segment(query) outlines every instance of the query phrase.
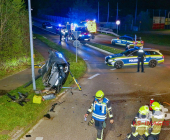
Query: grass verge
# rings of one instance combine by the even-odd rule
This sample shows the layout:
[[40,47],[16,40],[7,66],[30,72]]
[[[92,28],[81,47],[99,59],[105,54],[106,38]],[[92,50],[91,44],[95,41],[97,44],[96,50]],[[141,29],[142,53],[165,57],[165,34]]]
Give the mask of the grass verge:
[[[12,75],[29,67],[30,67],[31,63],[31,58],[29,58],[31,57],[27,58],[23,57],[25,58],[20,58],[20,60],[16,60],[10,61],[9,65],[8,63],[3,64],[3,69],[1,66],[0,69],[0,79],[4,79],[3,78],[8,76],[11,75]],[[35,58],[34,60],[35,64],[39,64],[39,63],[44,61],[44,59],[42,55],[37,51],[34,49]]]
[[104,50],[112,53],[115,54],[123,52],[122,50],[114,48],[107,46],[99,44],[93,43],[87,43],[96,47]]
[[[24,84],[23,86],[9,92],[11,95],[15,95],[18,96],[18,92],[24,93],[28,92],[29,96],[28,95],[29,102],[23,106],[21,106],[18,104],[14,102],[9,102],[6,100],[11,100],[5,95],[0,97],[0,111],[1,109],[0,118],[0,140],[10,140],[12,136],[16,131],[21,129],[22,127],[25,131],[28,131],[31,127],[35,125],[38,120],[42,118],[45,112],[50,108],[46,107],[49,106],[52,101],[53,100],[48,100],[43,102],[40,104],[34,104],[32,101],[35,94],[33,90],[32,89],[32,85],[31,85],[26,88],[24,88]],[[84,74],[86,70],[86,65],[84,61],[84,60],[79,57],[78,58],[78,63],[74,62],[75,60],[75,55],[64,49],[60,46],[54,43],[39,35],[35,35],[36,37],[45,43],[50,47],[61,52],[64,56],[68,58],[68,60],[70,63],[70,69],[73,74],[77,79],[84,75]],[[40,78],[36,80],[36,84],[37,90],[43,90],[44,88],[43,84],[42,83],[42,78]],[[69,86],[73,84],[73,80],[71,76],[69,75],[67,80],[64,86]]]

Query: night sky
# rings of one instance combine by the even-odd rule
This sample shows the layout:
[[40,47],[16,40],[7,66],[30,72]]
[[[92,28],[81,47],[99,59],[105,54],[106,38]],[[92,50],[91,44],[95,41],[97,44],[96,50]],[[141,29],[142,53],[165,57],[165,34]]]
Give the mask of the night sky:
[[[159,10],[161,10],[160,13],[162,16],[165,15],[165,10],[167,10],[166,15],[170,10],[170,0],[92,0],[87,0],[90,5],[92,5],[93,8],[97,9],[98,7],[98,1],[99,1],[100,5],[100,18],[107,16],[108,6],[108,1],[110,5],[110,11],[109,9],[110,14],[110,16],[109,14],[111,20],[116,16],[117,10],[117,3],[118,1],[119,12],[119,16],[125,16],[129,14],[132,14],[134,17],[135,13],[136,1],[138,1],[137,4],[138,10],[137,8],[138,15],[141,11],[145,11],[148,9],[152,17],[153,11],[154,8],[154,12],[155,16],[159,16]],[[36,14],[38,10],[38,9],[42,9],[45,6],[47,6],[46,2],[49,6],[49,9],[53,10],[53,9],[55,10],[54,14],[57,16],[67,16],[67,14],[69,10],[73,5],[75,1],[76,0],[31,0],[32,5],[33,9],[34,9],[33,14]],[[25,0],[26,2],[27,5],[27,0]],[[96,15],[97,17],[97,12]],[[51,7],[50,5],[51,3]]]

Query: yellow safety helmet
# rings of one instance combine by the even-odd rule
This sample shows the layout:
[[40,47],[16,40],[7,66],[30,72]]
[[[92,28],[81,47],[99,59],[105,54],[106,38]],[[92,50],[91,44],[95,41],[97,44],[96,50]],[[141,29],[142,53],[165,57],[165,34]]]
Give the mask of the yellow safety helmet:
[[152,109],[156,111],[160,111],[161,110],[161,106],[160,103],[156,102],[153,102],[151,106]]
[[145,115],[149,113],[149,107],[147,106],[142,106],[141,108],[140,106],[139,112],[140,114]]
[[104,98],[104,92],[101,90],[100,90],[96,92],[95,98],[99,99]]

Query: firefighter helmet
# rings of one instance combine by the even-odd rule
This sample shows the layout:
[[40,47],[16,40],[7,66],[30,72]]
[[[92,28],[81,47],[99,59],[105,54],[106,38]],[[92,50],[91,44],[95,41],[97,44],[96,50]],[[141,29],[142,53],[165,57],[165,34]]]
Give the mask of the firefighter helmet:
[[161,106],[160,103],[156,102],[153,102],[151,106],[152,109],[156,111],[160,111],[161,110]]
[[96,92],[95,98],[100,99],[104,97],[104,92],[101,90],[100,90]]
[[147,106],[142,106],[141,108],[140,106],[139,112],[140,114],[145,115],[149,113],[149,107]]

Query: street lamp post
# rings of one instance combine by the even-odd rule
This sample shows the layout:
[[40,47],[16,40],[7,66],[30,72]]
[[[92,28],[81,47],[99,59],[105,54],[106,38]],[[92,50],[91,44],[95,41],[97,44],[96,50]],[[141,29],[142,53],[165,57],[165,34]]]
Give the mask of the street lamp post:
[[118,20],[116,21],[117,29],[117,35],[118,33],[118,25],[120,25],[120,20]]
[[30,44],[31,56],[31,60],[32,74],[33,89],[34,90],[36,90],[35,78],[34,69],[34,65],[33,50],[33,42],[32,31],[32,27],[31,12],[31,4],[30,0],[28,0],[28,4],[29,18],[29,23],[30,37]]

